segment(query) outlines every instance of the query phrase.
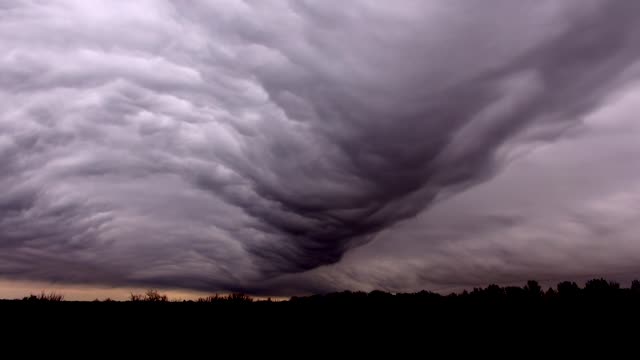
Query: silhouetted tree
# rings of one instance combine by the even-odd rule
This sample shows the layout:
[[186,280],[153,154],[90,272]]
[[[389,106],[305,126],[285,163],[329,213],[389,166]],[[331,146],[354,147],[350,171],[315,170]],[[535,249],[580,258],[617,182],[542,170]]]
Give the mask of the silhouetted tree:
[[[640,281],[636,280],[632,281],[630,289],[621,289],[619,283],[602,279],[593,279],[586,282],[583,290],[574,282],[565,281],[557,284],[557,290],[550,288],[544,292],[538,282],[531,280],[522,287],[514,286],[502,287],[493,283],[485,288],[474,288],[472,292],[452,293],[445,296],[429,291],[422,291],[414,293],[400,293],[394,294],[376,290],[368,293],[347,291],[318,295],[299,297],[293,297],[288,301],[256,301],[246,294],[234,293],[225,296],[215,295],[197,299],[206,306],[220,306],[232,308],[236,305],[262,309],[266,308],[307,307],[327,308],[331,310],[346,309],[350,312],[363,310],[374,313],[380,309],[393,309],[402,311],[408,309],[417,313],[438,312],[443,309],[466,310],[484,312],[485,308],[491,311],[506,308],[516,310],[521,309],[534,310],[539,309],[552,310],[555,306],[568,313],[578,308],[581,314],[586,308],[615,309],[624,305],[637,304],[640,299]],[[142,294],[131,293],[130,301],[140,303],[169,303],[168,297],[155,290],[151,289]],[[65,300],[62,294],[42,292],[38,295],[31,295],[22,299],[27,302],[59,302]],[[92,307],[113,301],[107,298],[103,301],[94,300]],[[534,318],[542,312],[532,311],[528,313]],[[179,301],[186,306],[193,301]]]
[[239,293],[234,293],[229,295],[226,297],[226,301],[238,304],[244,304],[251,303],[253,302],[253,298],[245,294]]
[[213,303],[222,301],[225,299],[221,298],[218,294],[214,294],[216,295],[208,296],[203,298],[203,297],[198,298],[197,301],[199,303]]
[[522,288],[514,286],[510,286],[505,288],[505,293],[508,298],[514,300],[519,300],[523,299],[526,295],[526,291]]
[[143,300],[150,302],[167,302],[169,298],[165,295],[161,294],[156,290],[152,289],[149,289],[145,294],[145,299]]
[[529,296],[534,298],[538,298],[542,296],[542,289],[538,282],[534,280],[529,280],[525,286],[524,288],[528,295]]
[[585,282],[585,293],[589,295],[596,296],[600,296],[610,294],[615,291],[620,289],[619,283],[613,282],[609,282],[604,279],[593,279]]
[[161,303],[168,302],[168,298],[167,295],[161,294],[155,289],[149,289],[143,294],[138,294],[130,293],[130,301],[135,302],[142,302]]
[[28,297],[23,298],[23,301],[36,302],[60,302],[64,301],[64,295],[55,292],[47,293],[44,291],[37,295],[32,294]]
[[552,288],[550,286],[544,294],[544,298],[548,300],[555,298],[558,295],[557,292]]
[[558,294],[562,297],[566,298],[575,297],[579,295],[581,290],[580,289],[578,285],[574,282],[565,281],[558,284],[557,287]]

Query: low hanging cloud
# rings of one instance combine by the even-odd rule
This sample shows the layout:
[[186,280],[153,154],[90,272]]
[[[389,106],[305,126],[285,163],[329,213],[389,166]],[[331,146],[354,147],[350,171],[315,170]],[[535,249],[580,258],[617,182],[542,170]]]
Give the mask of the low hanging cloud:
[[636,240],[640,227],[639,187],[640,169],[631,165],[640,155],[640,146],[637,141],[640,131],[636,115],[640,107],[640,86],[634,84],[609,99],[606,106],[588,115],[577,132],[529,152],[510,164],[495,178],[439,203],[433,209],[381,233],[373,242],[348,253],[338,264],[308,272],[301,276],[286,276],[268,284],[265,288],[302,289],[306,292],[340,291],[345,289],[401,291],[427,289],[448,292],[496,283],[520,285],[528,279],[537,279],[547,286],[553,286],[563,280],[583,281],[602,276],[628,286],[640,273],[640,243]]
[[367,243],[379,232],[432,206],[437,200],[493,178],[518,145],[556,140],[632,77],[640,52],[636,33],[640,29],[639,4],[629,1],[538,1],[535,5],[511,1],[404,1],[392,4],[374,4],[368,1],[276,1],[253,3],[238,1],[63,1],[52,2],[4,1],[0,4],[0,188],[0,275],[15,278],[118,285],[147,284],[203,289],[276,291],[289,285],[264,290],[263,281],[338,262],[347,251]]

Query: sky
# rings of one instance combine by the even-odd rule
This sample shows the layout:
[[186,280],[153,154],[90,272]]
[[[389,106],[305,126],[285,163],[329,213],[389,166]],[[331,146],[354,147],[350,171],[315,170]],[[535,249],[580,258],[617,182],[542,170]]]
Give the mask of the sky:
[[286,296],[347,290],[407,292],[422,290],[446,291],[490,284],[520,284],[531,278],[549,282],[601,276],[626,280],[640,276],[640,123],[636,117],[640,110],[640,2],[621,0],[541,0],[534,2],[503,0],[447,0],[351,1],[272,0],[255,2],[235,0],[0,0],[0,299],[47,287],[82,298],[153,287],[183,293],[243,292],[258,295]]

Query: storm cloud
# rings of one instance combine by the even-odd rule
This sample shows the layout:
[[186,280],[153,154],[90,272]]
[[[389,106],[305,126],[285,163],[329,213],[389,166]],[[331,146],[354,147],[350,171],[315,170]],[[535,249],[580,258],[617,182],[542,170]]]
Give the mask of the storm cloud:
[[[498,271],[474,280],[474,264],[485,252],[505,261],[510,255],[480,240],[463,248],[479,250],[461,260],[455,251],[441,247],[462,243],[441,233],[453,233],[460,239],[505,228],[541,229],[540,214],[522,213],[516,205],[500,210],[489,205],[480,212],[465,216],[464,194],[503,178],[502,170],[528,150],[578,137],[586,119],[636,80],[640,46],[640,4],[630,1],[538,1],[534,4],[507,0],[475,1],[403,1],[386,4],[368,1],[96,1],[68,0],[52,2],[5,0],[0,3],[0,275],[7,278],[115,285],[141,284],[209,290],[237,290],[268,293],[298,292],[360,286],[402,290],[420,286],[420,281],[385,278],[395,270],[420,278],[437,269],[427,280],[439,284],[508,280],[519,271],[503,264]],[[384,253],[420,251],[420,259],[388,261],[393,265],[336,264],[351,250],[368,260]],[[600,215],[571,214],[598,233]],[[428,216],[419,234],[406,229],[411,219]],[[560,226],[545,228],[555,239],[575,235]],[[538,274],[548,263],[533,263],[521,275]],[[393,252],[371,241],[382,236]],[[452,195],[460,204],[445,214]]]

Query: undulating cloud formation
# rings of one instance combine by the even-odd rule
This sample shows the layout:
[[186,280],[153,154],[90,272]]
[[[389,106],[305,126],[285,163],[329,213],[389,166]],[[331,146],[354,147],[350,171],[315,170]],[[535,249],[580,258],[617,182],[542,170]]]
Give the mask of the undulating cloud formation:
[[635,163],[640,155],[640,126],[634,116],[639,112],[640,2],[621,0],[541,0],[533,2],[498,0],[309,1],[159,0],[0,0],[0,278],[118,286],[160,286],[209,291],[244,291],[267,294],[292,294],[346,289],[382,289],[398,291],[606,273],[627,273],[639,270],[640,170]]

